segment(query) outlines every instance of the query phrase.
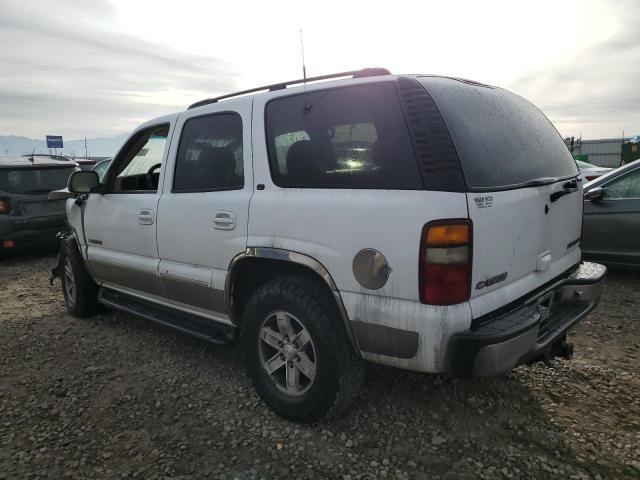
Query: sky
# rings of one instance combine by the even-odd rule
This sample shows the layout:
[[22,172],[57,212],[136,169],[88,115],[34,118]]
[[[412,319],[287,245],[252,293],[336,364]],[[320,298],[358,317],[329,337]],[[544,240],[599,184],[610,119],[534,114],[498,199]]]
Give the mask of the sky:
[[0,0],[0,134],[42,138],[47,134],[59,134],[68,139],[117,135],[127,132],[148,119],[185,108],[199,99],[303,76],[299,33],[302,28],[308,76],[375,66],[386,67],[394,73],[424,73],[463,77],[503,87],[522,95],[542,109],[565,137],[601,138],[640,134],[640,0],[571,0],[395,1],[249,2],[240,0],[225,2],[186,0],[167,2],[155,0]]

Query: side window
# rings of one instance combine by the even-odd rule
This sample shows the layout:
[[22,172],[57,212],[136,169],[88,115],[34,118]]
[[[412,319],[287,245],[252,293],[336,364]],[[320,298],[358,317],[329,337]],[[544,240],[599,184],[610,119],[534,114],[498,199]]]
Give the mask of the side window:
[[274,99],[266,105],[267,135],[271,173],[275,184],[284,187],[337,188],[423,189],[422,182],[402,111],[393,84],[373,84],[317,91]]
[[620,179],[613,182],[606,186],[606,197],[612,199],[640,199],[640,170],[636,170],[636,171],[626,175]]
[[242,121],[240,115],[233,113],[223,113],[193,118],[187,120],[184,125],[177,155],[173,187],[174,192],[205,191],[243,189],[244,183],[242,137]]
[[169,125],[160,125],[148,129],[141,132],[128,143],[125,148],[115,161],[118,163],[112,181],[112,192],[152,192],[157,191],[162,163],[169,129]]

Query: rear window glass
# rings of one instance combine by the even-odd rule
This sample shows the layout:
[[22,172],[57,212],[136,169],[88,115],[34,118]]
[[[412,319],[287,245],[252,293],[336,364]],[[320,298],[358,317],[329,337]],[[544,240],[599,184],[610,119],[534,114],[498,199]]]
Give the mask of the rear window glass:
[[546,117],[533,105],[521,97],[502,89],[473,86],[454,80],[438,78],[421,78],[421,82],[432,96],[443,115],[458,151],[466,179],[470,187],[485,189],[515,186],[529,181],[567,177],[578,173],[574,159],[557,131]]
[[271,171],[275,184],[285,187],[343,188],[422,189],[422,183],[402,113],[393,84],[377,84],[332,89],[312,92],[275,99],[269,102],[266,109],[267,130]]
[[54,190],[66,188],[69,175],[75,170],[75,166],[70,168],[22,169],[8,170],[0,169],[0,191],[20,194],[45,193]]

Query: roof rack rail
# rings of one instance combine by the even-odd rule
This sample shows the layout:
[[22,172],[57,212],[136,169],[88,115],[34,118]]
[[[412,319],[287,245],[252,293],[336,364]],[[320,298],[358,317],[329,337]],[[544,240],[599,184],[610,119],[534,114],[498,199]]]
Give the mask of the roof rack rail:
[[203,100],[191,104],[187,109],[192,109],[201,106],[217,102],[224,99],[262,91],[274,91],[284,89],[290,86],[310,82],[336,78],[345,77],[359,78],[384,75],[391,75],[390,71],[384,68],[367,68],[356,70],[300,79],[263,86],[237,92]]

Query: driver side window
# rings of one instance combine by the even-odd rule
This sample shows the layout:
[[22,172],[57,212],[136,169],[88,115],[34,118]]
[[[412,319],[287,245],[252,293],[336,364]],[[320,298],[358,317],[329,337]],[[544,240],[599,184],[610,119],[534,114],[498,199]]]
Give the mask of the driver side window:
[[160,172],[164,155],[169,128],[168,124],[151,127],[141,132],[129,141],[116,160],[117,164],[111,183],[111,192],[156,192],[158,187]]
[[640,171],[635,171],[622,177],[621,179],[615,180],[606,186],[606,197],[610,199],[636,199],[640,198]]

